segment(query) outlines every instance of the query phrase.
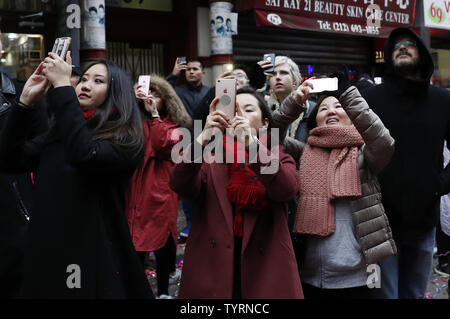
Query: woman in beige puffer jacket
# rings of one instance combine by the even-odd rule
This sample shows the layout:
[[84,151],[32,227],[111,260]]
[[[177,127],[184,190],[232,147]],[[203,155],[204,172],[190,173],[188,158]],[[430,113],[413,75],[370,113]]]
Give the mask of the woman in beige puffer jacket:
[[[396,248],[381,199],[380,187],[376,176],[389,162],[394,151],[394,140],[377,115],[371,110],[356,88],[351,86],[339,96],[327,95],[320,98],[310,117],[310,134],[320,121],[325,129],[333,125],[354,125],[362,140],[357,149],[356,165],[359,173],[360,191],[357,195],[331,199],[334,211],[327,220],[331,225],[325,225],[324,232],[315,222],[316,214],[320,214],[315,205],[302,203],[302,189],[300,193],[300,201],[293,232],[306,233],[306,241],[305,253],[302,259],[298,261],[301,278],[306,298],[355,297],[370,298],[371,294],[366,285],[369,281],[369,275],[373,268],[368,266],[386,257],[396,254]],[[293,156],[299,166],[300,176],[302,176],[302,156],[312,140],[308,138],[308,145],[284,136],[288,126],[305,110],[302,102],[308,95],[304,89],[309,85],[305,83],[283,102],[273,115],[275,126],[280,128],[280,138],[284,141],[285,151]],[[303,199],[310,196],[307,185],[303,189]],[[313,170],[311,184],[316,182]],[[333,148],[321,148],[326,153]],[[331,104],[334,110],[326,110]],[[305,218],[304,209],[309,210]],[[303,167],[303,175],[307,168]],[[308,162],[310,166],[316,163]],[[313,149],[319,148],[309,145]]]

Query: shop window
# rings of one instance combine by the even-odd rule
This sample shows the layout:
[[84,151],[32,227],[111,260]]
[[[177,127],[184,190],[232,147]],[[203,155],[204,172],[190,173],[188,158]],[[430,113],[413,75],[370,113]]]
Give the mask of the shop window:
[[38,34],[28,34],[6,33],[2,33],[1,41],[3,46],[2,55],[0,63],[0,67],[7,71],[11,77],[25,82],[43,59],[43,36]]
[[438,49],[431,49],[431,53],[435,67],[433,75],[431,79],[431,83],[442,88],[450,89],[450,50]]

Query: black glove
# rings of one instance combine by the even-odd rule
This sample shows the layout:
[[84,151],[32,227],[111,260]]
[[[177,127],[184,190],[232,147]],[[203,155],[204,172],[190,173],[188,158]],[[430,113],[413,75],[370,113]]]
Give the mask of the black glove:
[[334,77],[338,78],[338,88],[337,95],[340,96],[351,86],[351,83],[348,74],[347,68],[345,67],[344,66],[341,70],[334,72],[329,75],[330,78],[334,78]]
[[264,70],[259,64],[255,63],[252,67],[248,76],[249,78],[249,85],[256,90],[262,88],[266,83],[266,75],[264,74]]

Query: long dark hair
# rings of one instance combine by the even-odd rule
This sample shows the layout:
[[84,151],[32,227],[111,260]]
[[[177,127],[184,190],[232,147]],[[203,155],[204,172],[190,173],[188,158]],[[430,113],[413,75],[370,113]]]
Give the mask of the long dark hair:
[[88,69],[97,64],[103,64],[107,68],[108,74],[108,85],[106,99],[99,107],[94,116],[87,121],[87,125],[91,132],[94,140],[110,140],[111,142],[120,146],[132,149],[137,154],[141,154],[144,147],[144,140],[142,124],[140,112],[136,102],[135,96],[131,80],[125,72],[118,66],[112,62],[105,60],[100,60],[94,62],[87,67],[81,76],[81,78]]

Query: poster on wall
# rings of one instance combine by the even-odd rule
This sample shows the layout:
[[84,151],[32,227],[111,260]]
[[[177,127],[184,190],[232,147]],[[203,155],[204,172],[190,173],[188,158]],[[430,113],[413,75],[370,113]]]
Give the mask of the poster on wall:
[[442,29],[446,29],[450,30],[450,0],[423,0],[424,10],[424,25],[427,27],[437,28]]
[[81,49],[106,49],[105,30],[105,0],[83,0],[83,23],[82,34]]
[[211,4],[210,11],[211,42],[211,54],[232,54],[232,35],[237,34],[237,13],[231,13],[231,11],[233,4],[226,2],[216,2]]

